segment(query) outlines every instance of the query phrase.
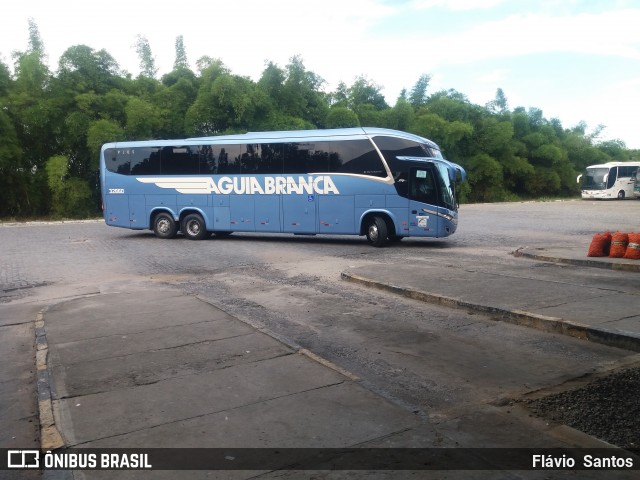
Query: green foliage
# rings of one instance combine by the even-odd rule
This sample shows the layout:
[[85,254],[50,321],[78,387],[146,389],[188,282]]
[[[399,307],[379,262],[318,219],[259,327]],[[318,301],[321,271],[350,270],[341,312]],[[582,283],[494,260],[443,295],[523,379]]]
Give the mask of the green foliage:
[[418,108],[424,106],[428,101],[427,91],[428,85],[431,79],[429,75],[423,74],[418,80],[414,86],[409,94],[408,100],[414,108]]
[[25,198],[26,188],[27,174],[24,170],[22,159],[23,155],[15,129],[9,117],[4,111],[0,110],[0,216],[14,216],[20,214],[25,210],[27,198]]
[[134,97],[129,100],[125,109],[126,117],[126,128],[127,136],[132,139],[152,139],[161,126],[162,122],[160,109],[148,101]]
[[473,104],[464,94],[454,90],[429,91],[430,75],[422,74],[409,89],[404,89],[392,108],[387,104],[380,85],[361,74],[350,84],[342,82],[329,93],[321,76],[307,69],[300,56],[293,56],[283,68],[268,60],[258,81],[232,73],[219,58],[203,56],[196,61],[197,74],[190,69],[183,36],[176,37],[174,69],[158,80],[150,43],[140,34],[135,45],[140,61],[140,74],[134,78],[122,70],[108,52],[83,45],[70,46],[58,60],[59,68],[54,74],[47,68],[44,44],[34,21],[30,19],[28,49],[13,54],[13,73],[0,61],[0,216],[54,215],[58,217],[83,216],[98,212],[99,193],[95,178],[101,146],[108,142],[133,139],[174,138],[249,131],[353,127],[358,125],[390,128],[410,132],[438,142],[447,158],[466,167],[470,180],[458,187],[461,201],[503,201],[544,196],[572,196],[580,193],[575,178],[587,165],[616,160],[639,160],[640,152],[627,149],[621,140],[598,141],[604,127],[599,125],[590,135],[584,122],[566,130],[558,119],[547,120],[540,109],[517,107],[511,110],[504,90],[497,88],[495,98],[484,106]]
[[499,201],[504,199],[505,193],[503,189],[503,170],[499,162],[486,153],[480,153],[470,158],[468,164],[469,171],[468,173],[470,190],[469,200],[475,202]]
[[189,70],[189,65],[185,48],[183,36],[179,35],[176,39],[175,44],[175,52],[174,71],[185,70]]
[[150,45],[145,36],[138,35],[136,43],[136,49],[140,62],[140,67],[141,75],[150,78],[155,78],[158,70],[155,65],[155,58],[153,57]]
[[355,127],[359,126],[358,116],[353,111],[346,107],[340,106],[335,106],[330,109],[325,123],[327,128],[338,128]]
[[125,140],[124,129],[114,121],[108,120],[97,120],[90,125],[88,129],[86,142],[91,156],[89,161],[91,162],[92,166],[91,170],[97,170],[98,166],[98,160],[101,146],[106,143]]
[[96,209],[91,200],[92,194],[87,182],[77,178],[70,178],[67,176],[68,170],[68,158],[59,155],[50,158],[46,163],[46,171],[50,190],[52,194],[52,198],[51,213],[54,218],[82,218],[87,217],[94,213]]

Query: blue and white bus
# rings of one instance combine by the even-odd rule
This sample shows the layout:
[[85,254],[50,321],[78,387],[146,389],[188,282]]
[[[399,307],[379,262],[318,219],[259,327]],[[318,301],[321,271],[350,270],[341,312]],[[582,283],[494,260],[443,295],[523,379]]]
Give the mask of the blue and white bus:
[[104,218],[107,225],[135,229],[151,229],[160,238],[174,238],[180,231],[187,239],[201,239],[210,235],[225,236],[233,232],[365,235],[372,245],[379,247],[404,237],[445,237],[455,232],[459,218],[454,183],[467,178],[463,168],[444,159],[438,146],[425,138],[393,130],[373,128],[347,128],[342,129],[247,133],[248,134],[169,140],[113,142],[102,146],[100,159],[100,170]]

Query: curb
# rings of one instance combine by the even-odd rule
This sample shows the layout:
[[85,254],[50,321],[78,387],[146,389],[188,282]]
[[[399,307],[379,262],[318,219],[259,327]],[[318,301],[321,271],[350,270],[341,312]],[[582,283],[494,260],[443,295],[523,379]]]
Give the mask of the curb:
[[561,258],[542,254],[534,253],[518,248],[511,254],[515,257],[520,257],[555,263],[560,263],[580,266],[602,268],[612,270],[623,271],[640,272],[640,262],[634,263],[630,263],[632,260],[623,263],[615,261],[621,259],[602,257],[607,259],[602,261],[586,259],[581,259]]
[[427,303],[479,312],[489,315],[492,319],[553,333],[557,333],[614,347],[640,352],[640,337],[630,332],[623,332],[593,327],[557,317],[551,317],[520,310],[508,310],[485,305],[476,304],[455,298],[384,283],[368,279],[355,274],[342,272],[340,277],[344,280],[400,295],[409,298]]
[[35,325],[36,348],[37,388],[39,410],[40,432],[40,448],[43,450],[55,450],[65,447],[64,441],[56,425],[53,410],[51,391],[50,378],[47,362],[48,358],[48,347],[44,323],[44,318],[45,308],[36,314]]

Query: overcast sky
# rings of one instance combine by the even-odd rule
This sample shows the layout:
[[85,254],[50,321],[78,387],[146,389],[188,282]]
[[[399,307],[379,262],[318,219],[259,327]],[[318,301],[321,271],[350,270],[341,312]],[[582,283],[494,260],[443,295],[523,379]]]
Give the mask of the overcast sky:
[[52,70],[56,71],[59,58],[68,47],[81,44],[110,53],[123,69],[137,76],[140,64],[135,49],[136,35],[147,37],[161,75],[173,69],[176,36],[183,35],[188,58],[195,72],[195,60],[204,55],[220,59],[233,73],[258,79],[268,60],[284,67],[292,56],[300,54],[306,67],[326,80],[325,90],[332,91],[340,80],[349,85],[361,74],[379,85],[391,106],[403,88],[410,89],[423,73],[432,76],[429,92],[453,88],[466,95],[472,102],[483,105],[494,98],[497,88],[502,88],[511,107],[540,108],[546,118],[559,118],[566,129],[584,120],[590,129],[605,124],[603,139],[621,138],[629,148],[640,148],[640,0],[323,0],[319,2],[247,0],[211,1],[182,0],[177,2],[134,0],[111,0],[100,4],[83,1],[21,0],[4,5],[0,23],[0,60],[12,67],[11,52],[28,48],[28,18],[33,18],[39,29]]

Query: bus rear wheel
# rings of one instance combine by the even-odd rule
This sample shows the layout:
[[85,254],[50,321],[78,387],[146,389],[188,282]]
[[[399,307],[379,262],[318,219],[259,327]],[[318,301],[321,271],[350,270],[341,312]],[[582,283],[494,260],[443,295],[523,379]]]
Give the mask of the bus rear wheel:
[[184,219],[182,223],[182,231],[184,235],[187,239],[194,240],[200,240],[206,237],[207,233],[206,226],[204,220],[201,215],[197,214],[188,214]]
[[174,238],[177,233],[177,227],[176,223],[171,214],[165,212],[161,212],[154,216],[153,223],[153,230],[156,236],[160,238],[167,239]]
[[386,222],[383,218],[378,216],[375,216],[370,218],[367,225],[366,232],[367,239],[370,244],[375,247],[383,247],[388,241],[388,230]]

